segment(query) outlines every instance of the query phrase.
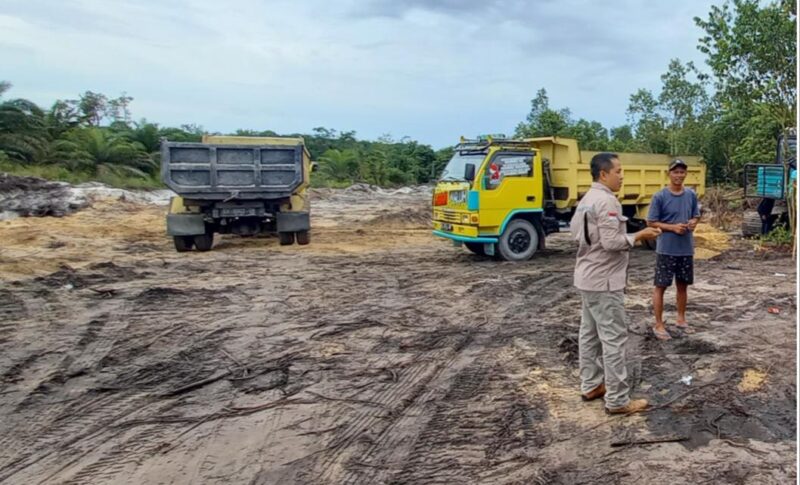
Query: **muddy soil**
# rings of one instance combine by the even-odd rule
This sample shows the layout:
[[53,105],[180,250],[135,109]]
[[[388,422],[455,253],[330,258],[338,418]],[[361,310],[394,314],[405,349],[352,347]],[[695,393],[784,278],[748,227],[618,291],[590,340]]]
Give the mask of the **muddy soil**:
[[[478,257],[430,235],[426,217],[430,195],[423,189],[401,192],[317,191],[311,245],[282,247],[275,238],[222,238],[211,253],[176,253],[164,233],[164,207],[117,200],[97,201],[89,208],[63,218],[21,218],[0,222],[0,480],[7,483],[252,483],[256,484],[425,483],[543,484],[620,483],[788,483],[796,481],[795,264],[787,254],[753,254],[751,242],[739,241],[718,257],[696,263],[696,283],[690,292],[689,316],[698,333],[659,343],[648,335],[653,252],[633,250],[627,298],[630,368],[636,395],[651,398],[653,411],[630,417],[607,417],[600,402],[583,403],[578,396],[577,341],[580,302],[571,286],[575,247],[563,233],[548,239],[549,248],[524,265]],[[667,304],[667,319],[674,319],[674,305]]]
[[23,216],[64,216],[86,206],[88,202],[84,199],[72,197],[71,185],[60,182],[50,182],[34,177],[20,177],[0,172],[0,220]]

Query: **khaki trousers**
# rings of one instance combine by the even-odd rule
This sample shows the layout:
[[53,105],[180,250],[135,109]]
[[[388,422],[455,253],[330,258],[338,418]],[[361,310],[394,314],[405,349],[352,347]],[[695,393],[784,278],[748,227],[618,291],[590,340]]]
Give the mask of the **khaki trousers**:
[[624,292],[620,290],[603,292],[581,291],[582,303],[582,316],[579,337],[579,361],[582,393],[587,393],[605,382],[606,388],[605,402],[607,408],[615,408],[627,405],[629,401],[629,385],[627,377],[625,346],[628,336],[625,320],[624,299]]

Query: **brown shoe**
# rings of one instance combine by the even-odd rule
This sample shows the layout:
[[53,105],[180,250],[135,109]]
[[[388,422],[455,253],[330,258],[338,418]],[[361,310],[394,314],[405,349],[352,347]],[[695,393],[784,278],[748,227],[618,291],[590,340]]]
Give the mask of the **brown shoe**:
[[645,399],[635,399],[637,400],[632,400],[625,406],[620,407],[616,408],[610,408],[606,407],[606,412],[610,414],[630,414],[640,412],[645,410],[648,406],[648,401]]
[[604,396],[606,392],[606,386],[602,383],[594,389],[587,393],[581,395],[582,401],[591,401],[600,398]]

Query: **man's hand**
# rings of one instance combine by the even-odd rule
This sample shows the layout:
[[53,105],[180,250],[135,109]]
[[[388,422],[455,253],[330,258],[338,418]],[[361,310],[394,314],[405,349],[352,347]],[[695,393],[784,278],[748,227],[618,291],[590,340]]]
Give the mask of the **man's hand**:
[[684,235],[689,229],[689,225],[686,223],[681,223],[677,224],[674,224],[670,225],[669,229],[673,232],[680,235]]
[[655,239],[662,233],[662,229],[652,227],[648,227],[639,231],[634,234],[635,241],[651,240]]
[[688,230],[693,232],[696,228],[698,223],[698,219],[696,218],[692,218],[694,219],[690,219],[686,225],[688,229]]

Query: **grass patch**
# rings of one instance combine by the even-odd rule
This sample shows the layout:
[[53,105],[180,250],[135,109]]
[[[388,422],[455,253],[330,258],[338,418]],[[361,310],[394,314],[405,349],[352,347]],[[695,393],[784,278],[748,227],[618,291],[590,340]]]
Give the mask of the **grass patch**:
[[115,188],[130,189],[161,189],[166,188],[156,176],[140,177],[123,176],[111,173],[97,175],[85,172],[75,171],[56,165],[24,165],[0,159],[0,172],[5,172],[15,176],[28,177],[37,177],[45,180],[66,182],[75,185],[88,182],[99,182]]
[[787,226],[783,225],[779,225],[767,234],[760,236],[760,241],[762,245],[771,246],[791,246],[793,241],[793,234]]

